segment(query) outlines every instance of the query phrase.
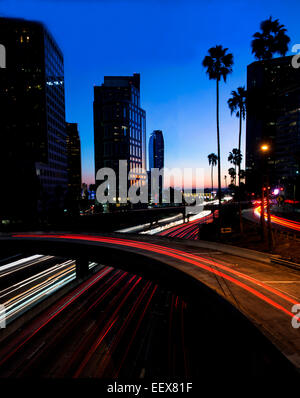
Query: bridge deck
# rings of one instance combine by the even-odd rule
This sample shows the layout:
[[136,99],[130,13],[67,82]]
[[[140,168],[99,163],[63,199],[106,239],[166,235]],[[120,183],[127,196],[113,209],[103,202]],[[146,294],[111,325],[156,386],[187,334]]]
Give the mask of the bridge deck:
[[[96,249],[101,248],[104,263],[145,275],[149,278],[158,281],[163,277],[167,278],[166,270],[161,268],[163,264],[190,276],[211,289],[230,303],[255,324],[284,354],[296,367],[300,369],[300,340],[299,329],[292,326],[292,321],[295,314],[292,310],[293,305],[300,303],[300,274],[296,271],[282,266],[269,263],[268,258],[238,249],[231,255],[229,249],[225,254],[222,246],[217,246],[205,248],[203,243],[190,243],[150,236],[132,236],[120,234],[82,235],[56,234],[13,235],[0,238],[0,250],[21,246],[29,252],[39,253],[42,251],[49,254],[49,249],[54,246],[54,251],[69,251],[72,246],[75,254],[84,253],[95,258]],[[223,325],[219,325],[216,318],[216,327],[221,329]]]

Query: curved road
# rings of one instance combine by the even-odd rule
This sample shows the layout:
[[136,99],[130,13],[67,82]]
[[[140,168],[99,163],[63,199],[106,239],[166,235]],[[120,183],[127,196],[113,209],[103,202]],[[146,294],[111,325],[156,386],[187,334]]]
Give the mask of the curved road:
[[292,327],[292,320],[300,322],[293,312],[292,307],[300,302],[300,276],[297,272],[278,265],[269,264],[262,258],[258,260],[242,258],[243,249],[239,249],[241,255],[226,254],[219,251],[217,245],[212,249],[205,249],[195,242],[191,242],[186,246],[187,241],[169,242],[159,237],[144,237],[125,238],[117,236],[107,236],[64,234],[54,234],[50,235],[40,234],[30,235],[14,235],[16,239],[31,238],[39,240],[87,242],[106,247],[114,248],[141,254],[151,259],[161,261],[194,277],[226,299],[250,319],[296,366],[300,369],[300,340],[299,329]]
[[[300,222],[295,221],[281,217],[271,214],[271,221],[273,225],[279,228],[294,232],[295,233],[299,233],[300,231]],[[261,209],[260,205],[246,211],[243,211],[243,216],[251,221],[253,221],[257,223],[260,222]],[[265,220],[267,221],[266,207],[265,210]]]

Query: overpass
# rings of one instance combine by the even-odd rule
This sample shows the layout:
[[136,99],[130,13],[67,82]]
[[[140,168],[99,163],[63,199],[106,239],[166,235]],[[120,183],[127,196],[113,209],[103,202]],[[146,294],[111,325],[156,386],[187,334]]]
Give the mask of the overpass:
[[171,289],[198,308],[199,318],[205,313],[206,322],[215,322],[215,328],[220,330],[231,342],[235,341],[239,348],[249,344],[254,350],[258,340],[267,346],[276,346],[293,365],[296,369],[300,369],[300,344],[299,329],[293,328],[291,322],[295,315],[292,311],[292,306],[300,302],[300,277],[297,272],[278,265],[273,265],[267,255],[252,251],[200,241],[194,242],[143,235],[105,234],[98,235],[61,233],[19,234],[4,235],[0,239],[0,249],[2,254],[10,254],[19,251],[30,254],[52,254],[76,259],[76,271],[78,282],[86,280],[89,276],[88,261],[95,261],[131,272]]

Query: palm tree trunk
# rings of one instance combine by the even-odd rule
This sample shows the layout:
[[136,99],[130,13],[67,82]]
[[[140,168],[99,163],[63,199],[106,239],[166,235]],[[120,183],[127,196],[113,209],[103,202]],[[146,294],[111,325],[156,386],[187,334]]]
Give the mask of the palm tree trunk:
[[213,165],[212,163],[211,172],[211,183],[212,187],[211,191],[213,191]]
[[[219,119],[219,79],[217,79],[216,82],[216,111],[217,131],[217,140],[218,160],[218,189],[219,207],[218,205],[219,211],[219,229],[220,229],[221,223],[221,172],[220,143]],[[220,230],[219,231],[220,234]]]
[[[242,125],[242,116],[240,111],[239,126],[239,142],[238,146],[239,154],[241,154],[241,141]],[[238,165],[238,174],[239,172],[238,178],[238,182],[240,188],[240,168],[241,162],[239,162]]]
[[237,175],[236,168],[237,170],[237,166],[235,163],[235,170],[234,183],[236,186],[236,179]]
[[[240,177],[241,159],[239,159],[238,168],[238,182],[239,188],[238,192],[239,208],[239,219],[240,233],[243,234],[243,224],[242,220],[241,201],[241,194]],[[238,143],[239,156],[241,153],[241,142],[242,124],[242,113],[240,109],[239,129],[239,145]]]

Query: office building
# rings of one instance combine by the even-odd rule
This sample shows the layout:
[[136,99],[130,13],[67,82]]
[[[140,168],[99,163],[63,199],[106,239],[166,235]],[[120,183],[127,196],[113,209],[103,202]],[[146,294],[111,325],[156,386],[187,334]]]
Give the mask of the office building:
[[77,123],[66,123],[67,143],[68,167],[67,166],[68,176],[68,190],[71,197],[75,200],[79,200],[81,196],[81,186],[82,182],[81,169],[81,149],[80,140]]
[[162,169],[164,166],[164,141],[163,134],[161,130],[154,130],[151,135],[149,141],[149,169],[155,168]]
[[[247,66],[247,88],[248,98],[246,132],[246,181],[249,191],[258,193],[261,188],[261,175],[268,173],[271,187],[281,186],[290,197],[295,188],[299,174],[300,134],[300,69],[293,68],[291,64],[291,57],[282,57],[268,60],[258,61]],[[267,143],[270,149],[264,153],[259,149],[263,143]]]
[[[105,76],[103,85],[94,87],[94,133],[95,155],[95,172],[104,167],[108,167],[114,170],[118,180],[119,160],[127,160],[128,172],[139,168],[146,169],[146,115],[140,104],[140,74],[135,74],[132,76]],[[132,180],[127,184],[143,184],[143,180],[147,176],[132,172]],[[118,194],[115,199],[118,201]],[[98,180],[95,184],[99,184]]]
[[[150,136],[149,143],[149,175],[151,179],[151,170],[155,168],[160,170],[164,168],[164,141],[163,134],[161,130],[154,130]],[[151,198],[151,201],[158,203],[162,203],[163,178],[163,172],[162,170],[158,181],[159,187],[159,194]],[[151,180],[151,184],[149,182],[149,187],[150,189],[152,183],[156,183],[153,177]],[[150,191],[149,193],[149,199],[150,197]]]
[[52,208],[62,207],[64,194],[67,188],[67,164],[65,118],[64,69],[64,63],[62,53],[52,36],[42,24],[21,19],[0,18],[0,44],[5,50],[5,68],[0,68],[0,107],[1,111],[0,124],[1,145],[0,150],[0,169],[2,186],[6,194],[1,196],[0,210],[2,219],[14,217],[20,219],[45,212]]

